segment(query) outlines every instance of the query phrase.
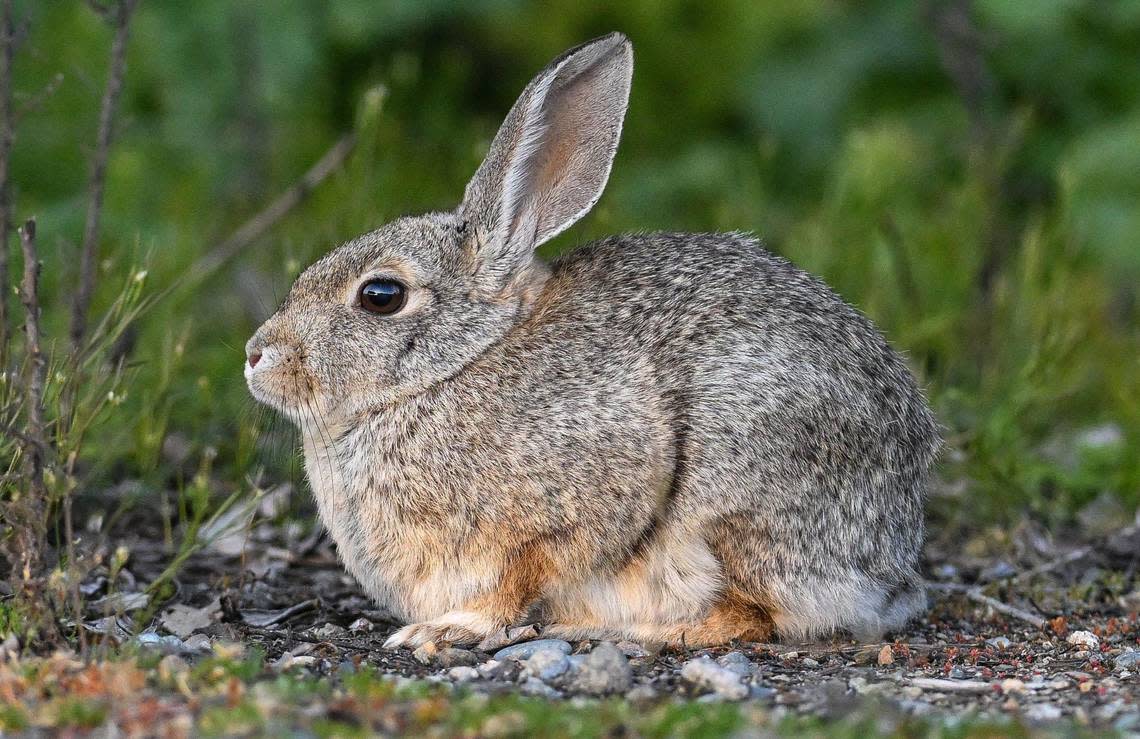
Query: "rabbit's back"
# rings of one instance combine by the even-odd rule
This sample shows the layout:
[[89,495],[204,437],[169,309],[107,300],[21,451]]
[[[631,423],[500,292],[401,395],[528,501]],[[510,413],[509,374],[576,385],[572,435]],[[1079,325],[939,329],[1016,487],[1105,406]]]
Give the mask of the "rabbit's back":
[[[938,426],[904,362],[866,318],[818,280],[740,234],[661,234],[616,237],[589,244],[555,261],[547,290],[550,322],[573,324],[578,341],[604,347],[611,372],[649,361],[659,401],[673,434],[673,479],[661,518],[667,525],[705,530],[715,553],[725,561],[726,573],[765,589],[753,595],[779,601],[850,589],[851,612],[882,614],[900,594],[909,601],[904,610],[920,607],[916,569],[923,538],[922,510],[926,477],[939,444]],[[809,632],[853,624],[845,611],[789,620],[781,630]],[[860,599],[857,592],[884,583],[875,594]]]

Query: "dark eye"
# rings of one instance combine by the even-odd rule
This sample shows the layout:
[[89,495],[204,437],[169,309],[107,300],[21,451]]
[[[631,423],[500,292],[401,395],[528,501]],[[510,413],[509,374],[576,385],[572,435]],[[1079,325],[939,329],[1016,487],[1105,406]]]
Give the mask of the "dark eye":
[[406,288],[398,282],[390,280],[376,280],[365,283],[360,290],[360,305],[364,310],[378,314],[389,315],[398,312],[404,305],[406,301]]

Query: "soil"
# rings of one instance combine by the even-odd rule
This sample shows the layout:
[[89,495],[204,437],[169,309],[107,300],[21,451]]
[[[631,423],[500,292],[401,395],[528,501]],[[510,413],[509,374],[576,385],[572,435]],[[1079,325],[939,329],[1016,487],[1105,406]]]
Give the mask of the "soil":
[[[932,542],[928,549],[931,609],[924,619],[884,642],[866,645],[843,639],[811,644],[735,644],[719,648],[695,650],[619,643],[632,669],[630,700],[664,700],[673,695],[719,701],[742,696],[721,694],[680,674],[685,663],[704,657],[737,665],[749,699],[774,711],[825,717],[841,716],[870,695],[897,713],[954,721],[964,715],[1015,715],[1033,724],[1070,719],[1089,726],[1140,732],[1140,577],[1136,574],[1140,537],[1135,525],[1093,544],[1043,547],[1032,530],[995,537],[1009,557],[994,556],[984,545]],[[258,645],[271,662],[328,674],[367,663],[384,674],[443,683],[462,682],[467,689],[492,693],[519,690],[556,699],[575,696],[574,685],[536,682],[523,665],[476,650],[383,650],[383,641],[399,626],[376,608],[341,568],[331,545],[321,536],[302,537],[293,528],[263,524],[248,532],[244,542],[220,542],[191,558],[179,575],[176,594],[159,611],[157,634],[182,630],[165,648],[190,652],[219,640]],[[158,576],[171,557],[157,537],[139,536],[130,542],[129,580],[143,584]],[[569,644],[572,655],[591,653],[597,643]]]

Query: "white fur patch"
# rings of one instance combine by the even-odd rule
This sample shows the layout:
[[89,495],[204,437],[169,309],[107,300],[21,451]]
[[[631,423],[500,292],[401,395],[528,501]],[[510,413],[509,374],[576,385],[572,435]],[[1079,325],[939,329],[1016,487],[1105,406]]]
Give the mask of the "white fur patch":
[[580,614],[589,614],[588,621],[618,629],[639,624],[665,624],[688,623],[699,620],[706,616],[722,588],[721,568],[705,542],[697,535],[678,532],[655,543],[641,559],[615,575],[596,577],[578,585],[564,587],[547,594],[547,602],[555,622],[564,614],[571,619],[580,620]]
[[793,581],[786,580],[769,583],[770,592],[778,607],[773,615],[779,634],[786,640],[808,639],[840,629],[850,630],[860,639],[876,640],[883,632],[901,628],[911,618],[925,608],[925,595],[921,591],[901,596],[888,603],[889,591],[874,580],[852,569],[838,576],[827,580],[816,579]]

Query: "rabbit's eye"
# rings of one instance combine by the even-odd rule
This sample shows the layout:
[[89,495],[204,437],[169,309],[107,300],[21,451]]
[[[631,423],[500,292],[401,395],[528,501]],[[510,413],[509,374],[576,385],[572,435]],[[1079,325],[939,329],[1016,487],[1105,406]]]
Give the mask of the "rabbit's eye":
[[404,305],[406,301],[406,288],[398,282],[390,280],[373,280],[362,285],[360,292],[360,305],[364,310],[378,314],[389,315],[398,312]]

